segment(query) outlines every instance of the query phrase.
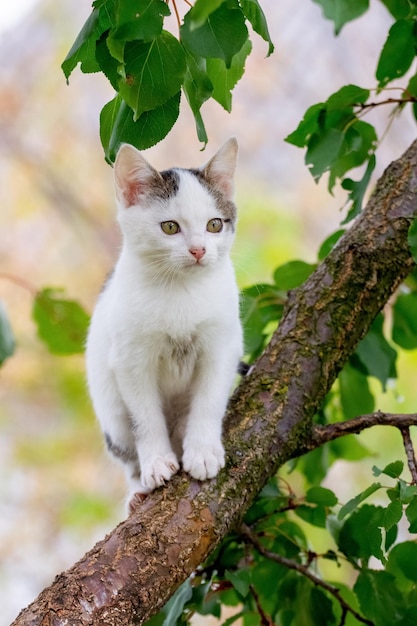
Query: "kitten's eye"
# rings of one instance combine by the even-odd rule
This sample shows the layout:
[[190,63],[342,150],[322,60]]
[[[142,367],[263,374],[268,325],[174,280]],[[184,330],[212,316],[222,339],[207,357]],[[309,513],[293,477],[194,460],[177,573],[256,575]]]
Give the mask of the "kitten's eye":
[[222,219],[218,218],[214,218],[210,220],[209,220],[207,224],[207,231],[208,231],[212,233],[217,233],[221,231],[223,227],[223,223]]
[[166,221],[161,223],[161,227],[164,233],[168,235],[172,235],[176,234],[180,231],[180,227],[178,223],[174,221]]

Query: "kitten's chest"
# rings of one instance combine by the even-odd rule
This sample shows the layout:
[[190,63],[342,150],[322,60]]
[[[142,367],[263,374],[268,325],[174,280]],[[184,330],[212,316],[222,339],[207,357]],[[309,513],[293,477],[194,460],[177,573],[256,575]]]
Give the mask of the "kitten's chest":
[[165,335],[161,340],[159,346],[158,367],[161,381],[165,390],[169,393],[176,393],[182,388],[186,389],[190,383],[194,375],[199,362],[201,352],[201,348],[198,335],[185,336],[181,338]]

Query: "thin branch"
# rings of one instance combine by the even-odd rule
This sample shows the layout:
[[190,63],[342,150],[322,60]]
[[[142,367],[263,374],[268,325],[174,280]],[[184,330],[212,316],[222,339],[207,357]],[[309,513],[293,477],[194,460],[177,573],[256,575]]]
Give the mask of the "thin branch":
[[400,106],[405,104],[409,102],[413,103],[417,102],[417,98],[411,95],[407,95],[406,97],[396,98],[389,98],[377,102],[361,103],[354,103],[353,106],[359,109],[360,113],[361,112],[380,106],[388,104],[397,104]]
[[260,602],[259,597],[253,585],[250,585],[249,589],[253,597],[259,614],[261,619],[262,626],[274,626],[274,622],[272,618],[265,612]]
[[405,426],[400,428],[399,429],[403,438],[404,448],[406,453],[409,470],[412,478],[412,484],[417,485],[417,462],[413,445],[411,438],[409,426]]
[[328,442],[349,434],[358,434],[368,428],[381,425],[397,427],[400,431],[411,426],[417,426],[417,414],[405,414],[385,413],[378,411],[374,413],[362,415],[344,422],[338,422],[333,424],[323,425],[314,425],[312,428],[311,438],[308,444],[308,449],[314,449]]
[[179,29],[181,25],[181,21],[179,13],[176,2],[176,0],[171,0],[174,10],[178,26]]
[[259,553],[266,558],[282,565],[288,568],[296,571],[307,578],[315,584],[323,589],[333,596],[339,604],[342,610],[342,617],[348,612],[352,614],[358,621],[369,626],[375,626],[374,622],[363,617],[346,602],[341,595],[339,589],[322,580],[312,572],[306,566],[268,550],[261,544],[258,538],[246,524],[241,524],[241,532],[244,538],[250,541]]
[[20,287],[21,287],[30,292],[32,296],[36,296],[37,290],[29,281],[13,274],[5,272],[0,272],[0,279],[4,279],[9,281]]

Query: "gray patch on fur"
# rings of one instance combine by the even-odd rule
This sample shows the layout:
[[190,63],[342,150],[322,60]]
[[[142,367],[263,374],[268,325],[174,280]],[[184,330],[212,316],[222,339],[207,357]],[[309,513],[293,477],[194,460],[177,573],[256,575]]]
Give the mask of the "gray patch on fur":
[[118,459],[125,463],[137,462],[137,453],[135,448],[125,448],[117,444],[113,441],[108,433],[104,433],[107,448],[110,453]]
[[196,349],[195,342],[195,338],[191,336],[190,340],[177,340],[173,338],[168,336],[168,340],[170,345],[171,351],[171,358],[175,361],[180,365],[186,361],[192,356],[195,355]]
[[179,187],[179,175],[175,170],[171,169],[160,172],[160,177],[156,182],[155,180],[155,185],[152,190],[155,196],[161,199],[166,200],[176,195],[178,191]]
[[202,171],[198,169],[190,169],[189,172],[196,176],[199,181],[207,190],[214,199],[215,199],[218,210],[223,216],[227,226],[231,227],[234,232],[237,213],[236,205],[231,201],[227,200],[221,192],[207,179]]

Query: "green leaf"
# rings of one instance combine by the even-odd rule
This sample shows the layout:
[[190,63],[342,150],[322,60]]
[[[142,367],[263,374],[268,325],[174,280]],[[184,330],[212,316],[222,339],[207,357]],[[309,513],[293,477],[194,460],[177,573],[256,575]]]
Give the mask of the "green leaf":
[[[386,529],[385,538],[385,552],[388,552],[392,545],[396,542],[398,534],[398,526],[397,524],[393,524],[390,528]],[[389,522],[388,517],[386,521],[384,514],[384,524],[385,526],[385,521]]]
[[360,371],[356,368],[352,366],[351,362],[348,362],[341,371],[338,378],[339,382],[340,396],[341,403],[345,419],[350,419],[364,413],[372,413],[374,409],[375,400],[369,388],[367,377]]
[[305,521],[312,525],[322,528],[326,528],[326,510],[324,506],[318,506],[312,507],[304,505],[299,505],[295,510],[296,515]]
[[384,562],[384,556],[382,550],[382,534],[381,529],[383,522],[384,508],[366,504],[353,512],[351,516],[346,520],[340,531],[338,539],[338,545],[341,551],[349,558],[365,559],[367,561],[372,555]]
[[386,340],[383,333],[384,316],[380,313],[373,323],[368,333],[356,348],[356,353],[359,357],[361,362],[366,368],[369,375],[377,378],[381,383],[384,390],[389,379],[396,378],[396,363],[397,353]]
[[350,178],[343,179],[341,186],[344,189],[350,192],[348,195],[348,200],[351,204],[348,214],[343,223],[346,224],[357,216],[361,212],[363,204],[364,197],[370,181],[371,177],[376,165],[376,159],[373,153],[369,158],[368,163],[363,176],[359,181],[355,181]]
[[308,108],[302,120],[295,131],[294,131],[285,138],[285,141],[300,148],[306,146],[319,127],[319,121],[325,112],[326,108],[324,103],[318,103]]
[[277,290],[275,286],[266,284],[260,284],[244,289],[241,293],[241,317],[244,329],[244,339],[245,349],[248,354],[257,353],[258,349],[263,345],[265,337],[264,332],[266,325],[272,322],[278,322],[282,314],[284,298],[284,293]]
[[83,352],[90,318],[78,302],[57,297],[61,290],[47,288],[37,293],[33,303],[32,316],[37,325],[38,335],[46,344],[50,352],[61,355],[67,355]]
[[[402,504],[411,504],[415,500],[414,506],[415,506],[417,510],[417,501],[416,497],[417,493],[417,486],[412,484],[411,485],[407,484],[404,480],[400,479],[398,481],[399,492],[398,496]],[[410,509],[410,515],[412,510]]]
[[205,578],[200,584],[194,585],[193,583],[192,593],[192,597],[188,604],[191,609],[197,612],[201,615],[212,615],[218,619],[220,618],[222,608],[219,594],[212,594],[211,591],[213,583],[215,579],[215,571],[210,578]]
[[413,220],[410,226],[408,233],[408,244],[413,257],[414,261],[417,262],[417,219],[416,219],[414,220]]
[[267,56],[270,56],[274,50],[274,46],[270,36],[266,19],[258,0],[240,0],[240,4],[245,15],[250,22],[255,32],[257,33],[269,44]]
[[125,41],[143,40],[143,42],[149,42],[160,35],[162,30],[164,18],[170,15],[170,10],[167,4],[162,0],[135,0],[135,3],[123,1],[118,3],[117,19],[116,26],[110,33],[108,44],[111,49],[112,40]]
[[336,128],[329,128],[313,135],[309,142],[305,158],[305,162],[316,182],[320,179],[323,174],[331,169],[338,156],[344,140],[344,133],[340,130]]
[[162,626],[176,626],[178,620],[182,614],[186,603],[191,599],[192,595],[191,579],[187,579],[177,590],[167,603],[163,609],[164,619]]
[[369,0],[314,0],[316,3],[321,5],[324,14],[326,18],[334,22],[335,31],[336,35],[339,34],[342,28],[346,23],[359,17],[367,11],[369,7]]
[[411,500],[407,507],[405,512],[407,519],[409,523],[409,533],[417,533],[417,496],[414,496]]
[[417,543],[410,541],[406,541],[395,546],[390,552],[387,565],[387,570],[396,577],[399,575],[404,577],[408,580],[417,583],[417,569],[416,565],[417,561]]
[[223,4],[224,0],[196,0],[192,8],[189,13],[190,22],[191,28],[197,28],[201,26],[206,22],[209,15],[219,8],[220,5]]
[[251,583],[251,573],[249,569],[241,569],[234,572],[226,570],[225,575],[225,579],[230,581],[235,589],[243,599],[247,596],[249,592]]
[[398,524],[402,517],[402,506],[399,500],[391,501],[384,511],[383,524],[384,528],[388,531],[394,526]]
[[[332,603],[327,595],[320,589],[316,587],[312,587],[310,597],[310,610],[314,626],[333,626],[335,623],[335,617]],[[305,623],[303,620],[303,626]]]
[[184,81],[183,89],[195,119],[198,139],[205,144],[208,142],[208,138],[200,111],[201,107],[211,96],[213,92],[213,85],[207,73],[206,59],[192,55],[189,51],[186,51],[186,56],[187,68]]
[[120,94],[134,112],[134,122],[145,112],[151,111],[163,105],[180,91],[185,76],[186,66],[184,50],[176,38],[164,30],[162,34],[149,43],[137,42],[129,42],[125,48],[125,68],[126,78],[119,83]]
[[207,74],[213,86],[213,91],[212,96],[226,111],[230,112],[232,108],[232,96],[231,92],[242,76],[243,76],[246,60],[251,51],[252,47],[250,40],[247,40],[240,49],[233,57],[229,68],[222,59],[212,58],[207,58]]
[[410,13],[410,7],[409,0],[381,0],[387,9],[396,20],[402,19],[408,17]]
[[321,261],[325,259],[345,232],[344,228],[336,231],[327,237],[323,243],[322,243],[318,252],[318,260]]
[[245,23],[245,17],[236,0],[230,0],[223,3],[214,11],[209,14],[203,24],[197,27],[193,21],[193,8],[184,17],[184,22],[180,29],[181,41],[190,51],[198,56],[206,58],[219,58],[223,60],[227,68],[231,66],[233,56],[239,52],[244,44],[248,39],[248,32]]
[[385,571],[362,570],[359,575],[354,586],[354,590],[359,602],[361,610],[365,616],[379,626],[392,626],[399,623],[399,617],[402,611],[402,606],[403,600],[396,585],[396,581],[393,575]]
[[147,149],[162,140],[172,128],[178,118],[180,101],[180,92],[167,102],[154,110],[143,113],[138,120],[134,121],[133,112],[120,96],[116,96],[113,100],[106,104],[100,113],[100,137],[105,153],[107,162],[114,162],[120,143],[129,143],[141,150]]
[[392,478],[398,478],[401,474],[404,468],[404,463],[401,461],[394,461],[385,466],[382,470],[375,466],[372,467],[373,475],[377,477],[384,474]]
[[350,108],[354,105],[365,103],[369,97],[370,91],[353,84],[350,84],[343,87],[329,97],[326,103],[328,111]]
[[95,58],[96,43],[101,35],[101,30],[99,26],[99,9],[94,9],[85,23],[64,60],[61,67],[67,80],[75,67],[79,62],[81,65],[81,69],[84,73],[97,72],[101,70]]
[[376,74],[380,88],[384,86],[391,81],[404,75],[410,67],[415,55],[415,39],[413,34],[415,21],[402,19],[394,23],[390,30],[379,59]]
[[297,468],[306,478],[310,484],[316,484],[321,482],[327,474],[329,468],[331,464],[331,460],[329,458],[329,445],[324,445],[302,456],[301,458],[297,459]]
[[343,505],[340,510],[338,515],[338,519],[341,520],[354,511],[362,502],[373,494],[377,491],[383,487],[379,482],[372,484],[366,489]]
[[409,350],[417,348],[417,292],[402,293],[397,297],[393,306],[393,324],[392,337],[395,343],[407,350]]
[[309,489],[306,494],[305,498],[308,503],[313,503],[327,507],[331,507],[337,504],[338,500],[334,492],[329,489],[319,486],[314,486]]
[[262,558],[255,563],[252,569],[252,584],[257,592],[262,598],[262,604],[265,608],[265,610],[273,612],[276,610],[278,585],[277,582],[281,585],[286,579],[289,571],[282,565],[278,563],[272,562]]
[[13,355],[15,348],[15,340],[6,310],[2,302],[0,300],[0,365],[2,365],[6,359]]
[[[110,53],[108,45],[108,38],[105,33],[96,43],[96,49],[95,56],[101,70],[109,81],[115,91],[118,91],[120,79],[120,63]],[[121,54],[123,57],[123,52]]]
[[295,260],[286,263],[283,265],[278,267],[274,272],[274,281],[277,287],[278,288],[285,291],[295,288],[303,284],[316,268],[316,265],[303,262],[304,261]]

